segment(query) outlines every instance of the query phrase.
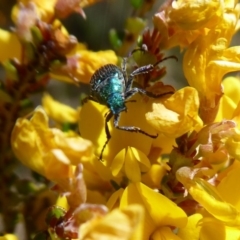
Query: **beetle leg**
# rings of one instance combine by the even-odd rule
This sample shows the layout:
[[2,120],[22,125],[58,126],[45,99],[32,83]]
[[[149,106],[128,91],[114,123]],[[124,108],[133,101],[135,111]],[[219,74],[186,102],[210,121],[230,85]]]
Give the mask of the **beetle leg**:
[[153,98],[159,98],[168,94],[172,94],[174,93],[173,91],[169,92],[167,92],[159,94],[154,94],[151,92],[149,92],[143,89],[139,88],[136,88],[136,87],[126,92],[125,93],[125,99],[127,99],[134,95],[134,94],[139,93],[146,95]]
[[172,59],[171,58],[176,60],[176,61],[178,60],[177,57],[173,56],[169,56],[167,57],[166,57],[162,59],[161,59],[154,64],[150,64],[139,67],[133,71],[130,75],[132,78],[137,75],[142,74],[144,74],[150,72],[160,63],[168,59]]
[[105,131],[107,139],[103,146],[103,147],[100,154],[99,160],[103,161],[102,160],[102,158],[104,150],[106,146],[111,138],[111,135],[108,127],[108,123],[112,117],[113,115],[114,114],[110,111],[106,114],[105,125]]
[[[171,58],[176,60],[177,61],[178,61],[177,57],[173,56],[169,56],[167,57],[166,57],[162,59],[161,59],[154,64],[150,64],[143,66],[139,67],[132,72],[129,77],[129,78],[126,83],[126,91],[127,93],[130,89],[131,88],[134,77],[141,74],[145,74],[150,72],[160,63],[168,59],[172,59]],[[140,50],[142,49],[137,49]],[[133,50],[132,52],[134,52]]]
[[150,64],[139,67],[133,71],[130,75],[132,78],[137,75],[142,74],[144,74],[150,72],[160,63],[168,59],[172,59],[171,58],[176,60],[177,61],[178,61],[177,57],[173,56],[169,56],[167,57],[166,57],[162,59],[161,59],[154,64]]
[[122,64],[121,67],[122,72],[124,79],[126,87],[128,83],[128,76],[127,72],[126,67],[127,58],[123,58]]
[[130,75],[130,76],[134,77],[134,76],[147,73],[153,70],[156,65],[149,64],[147,65],[146,65],[139,67],[133,71]]
[[147,133],[138,127],[132,126],[120,126],[118,125],[119,123],[120,114],[116,114],[115,116],[114,114],[114,127],[120,130],[131,132],[133,132],[140,133],[152,138],[156,138],[158,137],[158,133],[157,135],[152,135]]
[[155,66],[156,65],[148,64],[150,65],[146,65],[138,68],[132,72],[129,76],[129,78],[126,83],[126,92],[128,92],[131,88],[134,77],[138,75],[147,73],[153,70]]
[[128,92],[131,88],[134,77],[141,74],[147,73],[153,70],[154,69],[154,65],[148,64],[150,65],[143,66],[138,68],[132,72],[129,76],[129,78],[126,83],[126,92]]

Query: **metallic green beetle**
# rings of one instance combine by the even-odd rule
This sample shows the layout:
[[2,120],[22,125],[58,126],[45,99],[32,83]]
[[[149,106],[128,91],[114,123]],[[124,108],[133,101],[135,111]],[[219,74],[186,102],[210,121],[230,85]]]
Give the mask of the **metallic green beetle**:
[[111,135],[108,127],[108,123],[113,116],[114,118],[114,127],[121,130],[132,132],[137,132],[145,135],[152,138],[155,138],[159,135],[153,135],[149,134],[138,127],[132,126],[119,126],[120,112],[127,111],[126,102],[134,102],[128,99],[136,93],[140,93],[148,96],[154,98],[158,98],[164,96],[164,95],[174,93],[172,92],[167,92],[162,94],[156,95],[143,89],[136,87],[132,88],[132,84],[135,76],[142,74],[145,74],[152,71],[159,63],[167,59],[172,58],[177,59],[173,56],[162,59],[155,64],[151,64],[140,67],[133,71],[131,74],[127,75],[126,68],[126,58],[123,59],[123,63],[121,68],[117,67],[118,66],[112,64],[108,64],[103,66],[95,72],[91,78],[90,83],[90,95],[82,102],[84,103],[88,100],[92,100],[108,107],[110,111],[106,114],[105,125],[105,130],[107,139],[102,149],[99,159],[102,160],[103,153],[106,146],[111,138]]

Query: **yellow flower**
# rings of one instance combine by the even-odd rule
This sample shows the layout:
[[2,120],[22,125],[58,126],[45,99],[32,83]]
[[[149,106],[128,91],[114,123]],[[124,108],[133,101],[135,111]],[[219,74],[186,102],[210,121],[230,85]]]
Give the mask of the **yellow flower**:
[[17,236],[13,234],[5,234],[4,236],[0,236],[0,240],[18,240]]
[[101,67],[105,65],[110,63],[115,64],[117,63],[118,59],[115,53],[111,50],[101,51],[95,52],[87,50],[81,50],[74,53],[78,55],[78,64],[79,64],[74,75],[73,76],[79,79],[80,79],[81,82],[85,82],[89,83],[89,81],[94,72]]
[[215,118],[218,108],[219,101],[223,93],[221,84],[222,78],[225,74],[229,72],[238,70],[240,67],[240,63],[238,57],[240,51],[240,47],[233,47],[225,50],[226,46],[225,47],[226,41],[222,39],[217,40],[218,42],[213,43],[209,42],[212,40],[213,36],[207,35],[209,36],[203,37],[193,44],[189,48],[185,54],[184,59],[184,72],[187,79],[190,85],[198,90],[201,104],[201,116],[205,122],[211,122]]
[[239,149],[240,145],[240,130],[236,128],[235,127],[232,131],[232,132],[231,136],[227,139],[225,144],[228,151],[231,156],[238,160],[240,160],[240,153]]
[[170,167],[165,163],[162,161],[161,160],[160,164],[152,164],[150,170],[146,173],[142,175],[142,183],[143,183],[149,187],[153,189],[161,189],[161,184],[164,177],[167,173],[167,171],[170,171]]
[[42,99],[42,103],[43,107],[46,112],[48,116],[57,122],[62,123],[77,123],[79,116],[79,112],[71,107],[61,103],[53,99],[49,94],[45,93]]
[[[106,135],[104,125],[105,120],[104,116],[109,110],[104,106],[92,101],[88,101],[82,108],[80,114],[79,128],[81,133],[82,137],[88,139],[92,141],[94,146],[96,146],[95,152],[98,158],[103,146],[106,140]],[[119,130],[115,128],[110,120],[109,127],[110,133],[112,137],[106,147],[103,154],[103,159],[108,168],[111,164],[113,159],[121,150],[130,146],[135,148],[139,150],[147,156],[150,152],[153,139],[149,137],[139,133],[135,133],[124,131]],[[145,131],[149,133],[154,135],[154,131],[150,125],[147,122],[144,116],[147,110],[147,104],[145,104],[142,96],[137,95],[133,98],[138,101],[132,103],[128,103],[128,113],[122,112],[119,124],[121,126],[135,126],[139,127]]]
[[37,13],[42,21],[49,22],[53,19],[54,15],[54,7],[57,1],[58,0],[36,0],[32,1],[28,0],[20,0],[19,2],[18,0],[18,5],[15,5],[12,10],[12,18],[15,23],[21,7],[23,5],[28,6],[30,3],[35,5],[36,7]]
[[110,169],[105,166],[96,158],[92,158],[92,159],[85,161],[84,162],[84,178],[87,186],[89,190],[105,192],[103,191],[110,191],[112,190],[112,186],[110,182],[109,181],[114,178],[113,177],[111,173]]
[[[206,32],[206,34],[199,37],[189,46],[184,56],[183,67],[185,75],[190,85],[198,90],[201,106],[200,111],[200,115],[206,123],[213,121],[216,115],[218,109],[219,101],[223,93],[221,84],[222,78],[227,72],[236,71],[240,68],[240,62],[239,57],[240,51],[240,47],[228,47],[235,31],[239,16],[238,10],[239,6],[232,5],[228,11],[222,13],[221,19],[217,24]],[[226,2],[223,5],[223,9],[229,7]]]
[[100,0],[83,0],[85,1],[79,0],[28,0],[19,0],[17,5],[14,6],[12,10],[12,18],[14,22],[18,13],[19,9],[19,5],[28,5],[29,3],[33,3],[37,8],[38,14],[41,20],[47,22],[51,22],[54,17],[61,18],[65,18],[70,15],[70,14],[75,12],[81,14],[84,18],[86,17],[84,11],[83,13],[82,7],[85,7],[95,3],[96,2]]
[[149,188],[141,183],[130,183],[124,191],[121,197],[120,202],[120,208],[133,204],[139,204],[143,206],[145,210],[144,227],[144,239],[149,239],[149,237],[153,232],[162,227],[167,226],[177,227],[181,228],[185,226],[187,222],[187,217],[183,210],[165,196]]
[[194,41],[201,35],[205,34],[205,28],[210,28],[217,24],[223,12],[223,3],[217,0],[197,1],[187,1],[181,0],[179,1],[172,1],[171,4],[167,4],[162,8],[160,12],[155,14],[154,19],[154,24],[161,34],[163,38],[162,45],[163,48],[170,48],[178,45],[183,48],[188,46]]
[[221,2],[217,0],[209,1],[174,1],[170,4],[166,4],[162,11],[155,15],[155,25],[163,36],[162,44],[164,47],[177,46],[188,48],[184,56],[183,65],[184,74],[187,79],[188,83],[198,91],[200,100],[200,115],[205,123],[210,123],[215,119],[219,105],[219,101],[223,93],[221,85],[222,78],[227,72],[236,71],[240,68],[240,62],[239,57],[240,49],[238,46],[228,48],[234,33],[239,27],[239,11],[240,5],[234,0]]
[[28,42],[32,40],[32,36],[31,29],[36,24],[39,19],[39,15],[35,4],[33,2],[29,2],[25,7],[23,4],[19,4],[19,10],[16,17],[15,26],[16,26],[15,29],[14,29],[19,38],[24,41],[28,41]]
[[[58,69],[54,70],[54,68],[51,74],[52,78],[54,78],[65,81],[69,81],[73,82],[71,78],[75,78],[77,81],[85,83],[89,83],[92,75],[94,74],[94,72],[104,65],[109,64],[109,63],[116,64],[118,60],[117,56],[116,55],[112,50],[108,50],[95,52],[88,50],[86,48],[83,44],[79,43],[78,43],[74,50],[70,52],[67,56],[67,65],[60,70]],[[63,76],[62,73],[68,73],[68,76]]]
[[0,58],[0,62],[4,63],[3,62],[9,59],[15,58],[19,60],[20,60],[21,56],[21,45],[16,34],[12,33],[9,32],[2,29],[0,29],[0,52],[1,50]]
[[167,239],[176,240],[183,240],[178,237],[178,236],[173,233],[170,227],[162,227],[158,229],[151,235],[151,240],[163,240]]
[[226,226],[223,224],[217,221],[212,221],[214,222],[209,221],[207,222],[206,220],[206,223],[202,224],[202,226],[200,234],[200,239],[208,240],[217,239],[223,239],[227,240],[232,239],[239,239],[240,237],[240,233],[238,228],[234,228]]
[[238,107],[240,102],[240,79],[236,77],[228,77],[223,80],[222,85],[223,86],[224,94],[221,99],[219,108],[218,113],[215,119],[215,122],[221,121],[224,119],[232,119],[240,123],[238,119],[239,113]]
[[235,132],[236,124],[234,121],[226,120],[224,121],[210,124],[201,129],[198,134],[197,141],[200,146],[197,147],[198,151],[195,157],[197,159],[203,159],[210,164],[215,165],[215,170],[218,164],[219,169],[223,168],[230,161],[233,156],[229,150],[230,146],[229,142],[232,140],[233,136],[236,136]]
[[239,133],[240,125],[240,118],[239,120],[240,112],[240,100],[239,96],[240,92],[240,82],[238,78],[234,77],[227,77],[223,82],[224,91],[225,93],[221,100],[219,110],[215,121],[219,121],[223,119],[232,119],[235,124],[236,122],[236,128],[232,129],[230,136],[226,139],[225,146],[229,154],[236,159],[240,159],[240,154],[239,150],[240,142],[240,131]]
[[146,172],[148,171],[151,165],[149,160],[146,155],[139,150],[132,147],[128,147],[127,150],[123,150],[118,153],[113,160],[111,167],[113,176],[117,176],[121,170],[123,168],[124,168],[124,172],[126,176],[130,181],[135,182],[140,182],[141,180],[141,173]]
[[[227,170],[227,174],[222,178],[220,182],[217,186],[213,186],[204,180],[200,178],[194,176],[192,171],[188,168],[182,168],[178,170],[177,177],[185,187],[191,195],[206,211],[202,211],[201,225],[199,225],[201,228],[199,233],[200,235],[200,239],[211,239],[214,235],[214,239],[217,235],[217,239],[225,238],[222,239],[238,239],[240,236],[239,225],[240,227],[240,198],[239,194],[236,194],[238,187],[239,178],[240,174],[240,165],[237,161],[233,168]],[[216,228],[220,228],[217,234],[216,232]],[[183,228],[182,233],[183,234],[185,230]]]
[[[234,111],[231,116],[234,121],[238,124],[238,128],[240,128],[240,101],[239,97],[240,89],[240,80],[237,78],[227,78],[226,81],[227,84],[231,86],[230,89],[226,89],[228,95],[229,92],[229,96],[233,103],[232,104]],[[231,111],[231,109],[229,106],[229,110]],[[227,85],[224,85],[224,86],[225,87]],[[225,81],[223,82],[225,83]]]
[[170,97],[165,100],[160,99],[152,101],[152,106],[153,110],[147,113],[146,114],[146,118],[149,123],[159,132],[169,137],[178,137],[189,131],[194,129],[198,129],[202,124],[201,120],[198,115],[199,101],[197,93],[195,89],[190,87],[186,87],[176,92]]
[[16,123],[12,132],[11,141],[12,149],[19,160],[33,170],[43,175],[52,181],[56,181],[59,179],[68,177],[73,173],[72,165],[76,165],[85,159],[91,158],[92,152],[92,144],[87,140],[85,140],[78,136],[69,136],[58,129],[50,129],[48,126],[48,117],[42,108],[38,107],[33,114],[32,118],[29,120],[25,118],[19,118]]
[[[202,218],[202,215],[198,213],[197,213],[188,217],[188,222],[186,226],[186,227],[179,229],[178,233],[177,234],[181,239],[182,240],[190,240],[188,239],[194,240],[198,240],[201,228],[199,222]],[[204,237],[203,239],[205,239]]]
[[100,218],[96,218],[80,226],[78,239],[81,240],[91,239],[92,240],[105,240],[109,239],[118,240],[133,240],[137,239],[140,240],[144,240],[143,235],[143,219],[144,213],[143,209],[141,205],[135,205],[131,205],[121,209],[116,209],[110,212],[105,216]]

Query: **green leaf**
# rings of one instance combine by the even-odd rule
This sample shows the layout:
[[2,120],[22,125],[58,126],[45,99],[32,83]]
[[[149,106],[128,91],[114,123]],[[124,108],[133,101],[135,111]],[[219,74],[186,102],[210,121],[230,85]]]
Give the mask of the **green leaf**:
[[117,33],[115,29],[111,29],[109,33],[109,38],[110,42],[114,49],[119,49],[117,48],[121,47],[122,43],[121,39],[120,39],[118,34]]
[[61,207],[57,206],[52,206],[51,209],[50,207],[46,216],[46,223],[49,224],[47,225],[52,227],[56,226],[57,222],[65,216],[66,212],[66,210]]
[[6,72],[6,78],[9,80],[17,81],[19,80],[18,73],[17,69],[16,68],[13,64],[11,60],[6,60],[8,61],[3,62],[3,65]]
[[37,46],[43,41],[43,36],[40,30],[37,26],[33,26],[32,28],[31,26],[31,32],[34,45]]

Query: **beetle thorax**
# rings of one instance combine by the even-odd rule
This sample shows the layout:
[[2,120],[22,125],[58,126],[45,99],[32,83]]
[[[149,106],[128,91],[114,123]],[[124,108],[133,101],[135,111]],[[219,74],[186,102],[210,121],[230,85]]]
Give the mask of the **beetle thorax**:
[[125,87],[126,89],[124,77],[122,72],[117,66],[110,64],[99,69],[93,76],[91,80],[91,86],[92,90],[91,95],[100,103],[107,106],[113,113],[114,114],[116,114],[126,110],[125,101],[124,94],[125,96]]

